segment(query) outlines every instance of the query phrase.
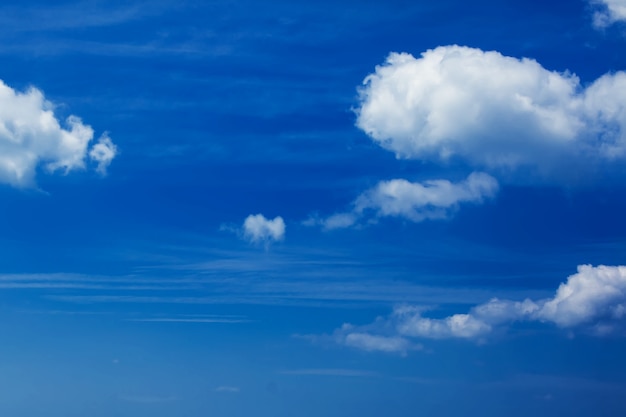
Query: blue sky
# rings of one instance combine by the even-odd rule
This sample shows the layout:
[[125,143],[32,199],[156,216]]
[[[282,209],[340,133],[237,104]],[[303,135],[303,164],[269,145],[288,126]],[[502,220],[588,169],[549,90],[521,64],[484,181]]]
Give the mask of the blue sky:
[[19,417],[244,416],[481,416],[624,415],[626,387],[626,220],[626,4],[623,0],[426,2],[390,1],[216,1],[210,2],[3,2],[0,6],[0,322],[0,414]]

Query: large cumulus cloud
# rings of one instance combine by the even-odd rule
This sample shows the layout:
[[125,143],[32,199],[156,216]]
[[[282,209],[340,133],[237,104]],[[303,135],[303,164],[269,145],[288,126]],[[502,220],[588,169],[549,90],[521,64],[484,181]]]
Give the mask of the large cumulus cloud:
[[37,168],[41,166],[48,172],[60,171],[67,173],[73,170],[85,168],[87,157],[95,162],[97,171],[104,175],[107,167],[116,154],[117,148],[106,134],[99,138],[95,145],[89,148],[94,136],[94,130],[75,116],[69,116],[63,124],[55,117],[52,104],[46,100],[42,92],[37,89],[32,88],[24,92],[19,92],[0,81],[0,182],[21,188],[34,186]]
[[397,157],[444,161],[453,158],[460,158],[471,165],[487,169],[511,171],[521,167],[529,168],[545,176],[554,176],[565,164],[584,159],[585,164],[621,159],[626,156],[626,72],[607,74],[585,87],[575,75],[567,72],[550,71],[534,60],[508,57],[496,52],[454,45],[439,47],[425,52],[418,58],[406,53],[391,53],[384,64],[376,67],[375,72],[366,77],[360,92],[360,104],[357,110],[357,125],[382,147],[395,153]]

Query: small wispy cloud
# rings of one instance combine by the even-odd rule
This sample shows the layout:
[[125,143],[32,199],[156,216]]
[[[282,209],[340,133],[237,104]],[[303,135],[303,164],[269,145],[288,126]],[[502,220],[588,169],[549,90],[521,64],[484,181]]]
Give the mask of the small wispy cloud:
[[448,218],[462,203],[472,203],[477,204],[495,195],[499,188],[496,179],[484,173],[473,173],[464,180],[457,183],[442,179],[419,182],[410,182],[404,179],[397,179],[379,182],[376,186],[362,193],[352,204],[352,209],[348,212],[335,214],[327,218],[317,220],[312,218],[306,221],[305,225],[321,224],[323,228],[327,230],[351,227],[357,225],[365,218],[366,223],[371,223],[382,217],[394,217],[406,219],[413,222],[421,222],[425,220],[443,219]]
[[219,386],[215,388],[215,392],[224,393],[238,393],[240,392],[240,388],[239,387],[231,386]]
[[111,162],[116,156],[118,152],[118,148],[111,140],[106,133],[105,133],[91,149],[89,152],[89,157],[97,163],[96,171],[102,175],[106,175],[107,169]]
[[337,342],[346,346],[370,352],[382,352],[406,354],[410,350],[421,350],[421,345],[415,345],[404,337],[379,335],[372,334],[365,332],[351,331],[344,326],[343,331],[336,334],[337,338]]

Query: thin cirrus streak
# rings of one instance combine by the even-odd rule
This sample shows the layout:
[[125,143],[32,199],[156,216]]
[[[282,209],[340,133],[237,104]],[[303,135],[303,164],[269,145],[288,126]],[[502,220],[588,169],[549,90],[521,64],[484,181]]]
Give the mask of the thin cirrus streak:
[[286,375],[320,376],[328,376],[351,377],[375,377],[380,375],[373,371],[353,369],[335,368],[308,368],[306,369],[283,370],[278,372],[279,374]]
[[[63,295],[51,294],[43,295],[47,299],[65,303],[82,304],[199,304],[226,304],[304,306],[319,307],[352,308],[360,306],[383,305],[402,303],[413,303],[430,305],[437,304],[479,302],[495,294],[492,290],[434,287],[415,285],[404,283],[394,283],[392,288],[383,282],[368,283],[369,290],[359,289],[356,283],[336,283],[323,286],[326,291],[320,291],[314,282],[304,283],[303,288],[287,292],[288,283],[281,283],[283,289],[275,292],[259,291],[253,287],[236,291],[217,293],[207,291],[206,295],[196,293],[192,296],[136,295],[125,294],[107,295],[81,295],[69,294]],[[532,294],[545,295],[544,291],[530,290],[525,293],[530,296]],[[519,291],[511,292],[502,289],[498,294],[519,294]]]
[[226,324],[249,323],[253,322],[253,320],[244,319],[222,318],[178,318],[175,317],[171,318],[150,318],[132,319],[128,319],[125,321],[138,322],[143,322],[150,323],[148,322],[161,323],[205,323]]

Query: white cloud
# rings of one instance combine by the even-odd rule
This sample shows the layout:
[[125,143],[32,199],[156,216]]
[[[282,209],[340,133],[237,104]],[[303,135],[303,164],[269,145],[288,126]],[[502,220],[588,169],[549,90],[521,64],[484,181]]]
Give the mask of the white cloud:
[[89,150],[89,145],[94,136],[93,128],[82,123],[81,119],[75,116],[68,116],[63,127],[55,116],[52,104],[46,100],[42,92],[33,87],[25,92],[18,92],[0,81],[0,182],[17,187],[34,187],[37,168],[41,166],[48,172],[61,171],[67,173],[76,169],[84,169],[87,154],[98,163],[97,170],[103,172],[115,155],[116,147],[106,135],[102,136],[97,144]]
[[602,9],[594,13],[594,24],[596,27],[603,28],[619,21],[626,21],[626,0],[592,0],[592,3],[599,4]]
[[250,215],[244,220],[243,229],[244,237],[251,242],[256,243],[263,242],[268,243],[272,241],[278,241],[283,239],[285,234],[285,224],[282,217],[278,216],[271,220],[267,219],[261,213],[256,215]]
[[455,183],[443,179],[412,183],[404,179],[396,179],[380,182],[374,187],[364,192],[354,201],[352,211],[345,213],[338,213],[318,222],[326,229],[344,228],[354,226],[360,219],[373,213],[375,218],[386,217],[401,217],[414,222],[419,222],[429,219],[440,219],[448,217],[461,203],[480,203],[486,198],[493,197],[498,189],[498,182],[492,177],[483,173],[472,173],[463,181]]
[[102,135],[98,141],[91,149],[89,153],[90,158],[96,162],[97,162],[97,166],[96,170],[102,175],[106,175],[106,171],[111,162],[117,154],[117,147],[111,140],[107,135]]
[[457,314],[441,319],[436,319],[424,318],[418,313],[404,319],[398,325],[398,332],[406,336],[430,338],[434,339],[453,338],[475,338],[491,332],[491,326],[469,314]]
[[507,57],[497,52],[452,45],[426,51],[418,59],[407,53],[391,53],[384,64],[376,67],[375,72],[366,77],[360,91],[360,105],[357,111],[357,125],[382,147],[395,153],[397,157],[444,161],[453,158],[460,158],[474,166],[499,170],[529,169],[545,177],[557,177],[565,171],[571,172],[571,164],[576,160],[590,163],[626,157],[626,72],[606,74],[584,89],[576,75],[546,70],[536,60]]
[[481,340],[500,327],[518,321],[531,321],[552,323],[561,328],[585,328],[597,336],[608,335],[626,315],[626,266],[597,266],[583,265],[578,267],[578,272],[568,278],[566,282],[561,284],[552,298],[537,300],[514,301],[494,299],[474,307],[468,313],[456,314],[441,318],[432,318],[424,317],[424,308],[408,305],[396,307],[388,318],[379,318],[372,324],[359,327],[349,324],[345,324],[335,332],[335,342],[367,351],[406,352],[413,342],[408,338],[429,339],[447,339],[452,338]]
[[584,265],[578,267],[578,273],[569,277],[566,283],[560,285],[554,297],[543,304],[538,314],[539,319],[553,322],[562,327],[570,327],[602,320],[620,319],[626,315],[626,266],[611,267],[605,266],[593,267],[589,265]]

